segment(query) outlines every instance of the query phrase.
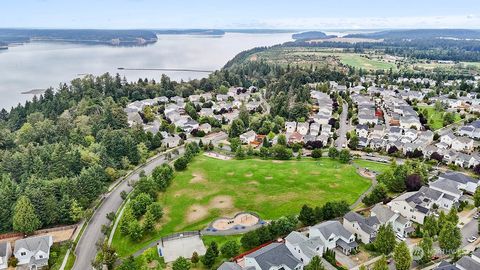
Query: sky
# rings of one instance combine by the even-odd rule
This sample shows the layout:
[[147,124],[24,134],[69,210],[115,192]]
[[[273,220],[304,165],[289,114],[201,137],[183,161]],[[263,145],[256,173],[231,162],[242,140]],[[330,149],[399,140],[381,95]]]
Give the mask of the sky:
[[23,28],[65,28],[132,29],[193,28],[251,28],[286,29],[376,29],[399,28],[469,28],[480,29],[480,0],[333,0],[217,0],[72,0],[0,0],[0,28],[18,27]]

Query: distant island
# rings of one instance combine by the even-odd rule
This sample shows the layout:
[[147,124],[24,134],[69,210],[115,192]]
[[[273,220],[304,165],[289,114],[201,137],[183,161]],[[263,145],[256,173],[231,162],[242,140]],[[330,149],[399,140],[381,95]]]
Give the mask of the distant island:
[[323,39],[334,38],[338,36],[332,35],[327,35],[323,32],[319,31],[306,31],[308,32],[297,33],[292,35],[292,39],[297,40],[304,40]]
[[87,29],[0,29],[0,47],[9,45],[34,41],[52,41],[91,44],[99,44],[117,46],[132,46],[145,45],[157,42],[157,36],[153,31],[145,30],[109,30]]

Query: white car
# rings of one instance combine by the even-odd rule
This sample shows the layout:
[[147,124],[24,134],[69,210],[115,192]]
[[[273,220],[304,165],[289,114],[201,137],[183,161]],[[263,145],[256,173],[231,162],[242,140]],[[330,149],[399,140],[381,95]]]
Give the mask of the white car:
[[397,239],[401,241],[405,241],[406,239],[402,234],[398,233],[396,235]]
[[473,236],[472,236],[466,240],[470,243],[471,243],[475,242],[477,239],[477,237]]
[[479,214],[477,212],[473,217],[474,219],[478,219],[479,218]]

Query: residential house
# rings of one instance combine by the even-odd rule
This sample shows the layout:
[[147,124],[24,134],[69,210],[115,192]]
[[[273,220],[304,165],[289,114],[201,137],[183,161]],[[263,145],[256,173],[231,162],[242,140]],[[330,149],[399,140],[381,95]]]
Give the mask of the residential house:
[[446,134],[441,136],[440,138],[440,142],[441,142],[449,146],[451,146],[453,142],[457,139],[455,135],[452,133],[448,133]]
[[358,136],[360,137],[367,138],[369,133],[369,129],[368,125],[364,124],[361,124],[357,125],[355,130]]
[[303,140],[304,136],[298,132],[294,132],[290,134],[287,134],[288,143],[290,144],[293,143],[299,143],[303,142]]
[[378,230],[379,220],[375,217],[365,217],[355,212],[350,212],[345,214],[343,218],[343,227],[351,233],[355,234],[356,238],[360,240],[364,243],[371,243],[375,238]]
[[176,147],[180,145],[181,139],[176,133],[175,135],[171,136],[164,137],[163,141],[162,139],[162,144],[166,146],[168,148],[172,148]]
[[472,194],[475,192],[479,185],[479,180],[458,172],[448,172],[440,175],[439,176],[439,180],[443,179],[452,181],[458,184],[458,189],[463,190],[464,190],[468,193]]
[[227,262],[229,261],[222,263],[218,269],[216,270],[242,270],[243,268],[238,264],[234,262]]
[[48,266],[48,262],[50,254],[50,248],[53,243],[53,237],[49,235],[39,236],[26,238],[15,241],[14,250],[13,254],[18,261],[18,267],[25,267],[28,269],[39,269]]
[[[310,125],[310,135],[317,136],[319,135],[320,131],[320,129],[321,125],[315,122]],[[323,129],[322,130],[323,132]]]
[[295,122],[285,122],[285,125],[286,133],[291,133],[295,132],[297,127],[297,123]]
[[210,133],[212,129],[212,126],[208,123],[203,123],[205,124],[201,124],[198,128],[198,130],[202,131],[206,134]]
[[297,132],[301,134],[301,135],[305,135],[308,134],[309,130],[309,123],[307,122],[301,122],[303,123],[298,123],[297,126]]
[[252,130],[251,130],[244,133],[239,136],[240,137],[240,141],[244,144],[248,144],[254,141],[256,137],[257,134]]
[[445,194],[447,194],[454,197],[458,201],[463,194],[463,192],[459,189],[459,185],[457,182],[446,179],[438,179],[434,181],[429,183],[429,187],[432,189],[437,190]]
[[472,151],[474,147],[473,143],[473,139],[465,137],[457,137],[452,143],[451,145],[452,149],[456,150],[457,151],[463,151],[468,152]]
[[323,244],[324,248],[331,249],[338,247],[344,254],[349,255],[353,251],[357,249],[358,245],[355,241],[355,235],[345,229],[339,221],[327,221],[322,223],[315,225],[309,228],[309,238],[320,237],[320,239]]
[[292,254],[305,265],[309,263],[311,259],[315,256],[319,256],[321,257],[324,251],[324,248],[321,241],[319,237],[309,238],[303,234],[299,232],[293,230],[285,239],[285,244]]
[[0,270],[7,269],[8,267],[8,261],[12,254],[12,251],[11,247],[10,242],[6,241],[7,242],[1,242],[0,245]]
[[301,261],[294,256],[286,246],[284,243],[272,243],[255,251],[245,256],[244,259],[245,268],[249,269],[262,270],[299,270],[303,269],[303,265]]
[[371,209],[370,215],[377,218],[380,224],[384,225],[385,224],[391,224],[393,229],[396,234],[401,236],[406,237],[415,230],[412,226],[412,222],[407,219],[398,213],[393,211],[385,205],[380,203],[376,205]]

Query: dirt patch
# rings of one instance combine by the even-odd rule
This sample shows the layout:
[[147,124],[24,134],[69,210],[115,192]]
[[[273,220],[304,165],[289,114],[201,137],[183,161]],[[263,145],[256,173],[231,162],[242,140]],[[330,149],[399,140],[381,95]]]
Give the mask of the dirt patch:
[[228,172],[227,174],[228,176],[232,176],[236,173],[232,172]]
[[319,175],[322,173],[319,171],[312,171],[311,170],[310,175]]
[[285,162],[281,160],[280,160],[273,160],[272,163],[279,163],[280,164]]
[[271,176],[266,176],[265,178],[266,180],[270,180],[274,178]]
[[158,265],[159,264],[157,260],[155,260],[151,261],[151,262],[147,264],[148,269],[157,269]]
[[209,208],[225,209],[234,207],[233,206],[233,199],[231,196],[227,196],[223,195],[221,196],[217,196],[212,199],[209,204]]
[[186,218],[187,222],[194,222],[200,220],[206,216],[207,216],[208,212],[208,211],[207,207],[199,205],[191,205],[187,211],[187,215]]
[[163,226],[171,221],[171,217],[170,214],[171,212],[169,207],[165,207],[164,209],[163,207],[163,215],[159,222],[156,223],[155,226],[156,229],[161,229]]
[[255,181],[251,181],[246,184],[258,186],[259,184],[259,182]]
[[192,172],[192,177],[193,177],[190,181],[190,183],[197,183],[206,182],[206,180],[203,174],[199,172],[194,172],[193,174]]
[[331,188],[335,188],[339,187],[339,184],[337,183],[333,183],[329,184],[330,189]]
[[246,172],[245,177],[252,177],[253,175],[253,173],[247,173]]
[[298,175],[299,173],[300,172],[296,169],[292,169],[292,173],[295,175]]

